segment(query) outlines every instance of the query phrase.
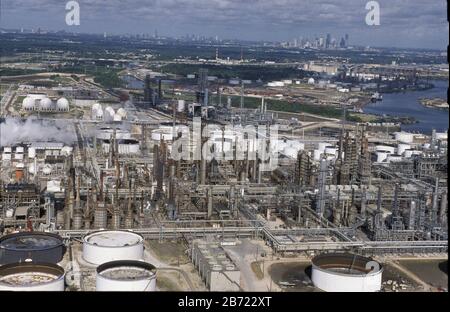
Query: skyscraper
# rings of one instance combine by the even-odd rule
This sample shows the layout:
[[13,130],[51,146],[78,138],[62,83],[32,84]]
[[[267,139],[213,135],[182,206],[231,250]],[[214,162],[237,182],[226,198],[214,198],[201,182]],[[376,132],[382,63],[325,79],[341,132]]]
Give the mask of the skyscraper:
[[326,35],[325,48],[329,49],[327,48],[330,48],[331,40],[331,36],[329,33]]

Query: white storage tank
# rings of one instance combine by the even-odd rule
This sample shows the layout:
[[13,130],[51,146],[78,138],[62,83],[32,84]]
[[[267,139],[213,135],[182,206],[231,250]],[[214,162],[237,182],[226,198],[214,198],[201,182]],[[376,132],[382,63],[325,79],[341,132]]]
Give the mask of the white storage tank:
[[56,105],[58,111],[69,111],[69,103],[67,99],[63,97],[62,97],[57,100]]
[[83,237],[83,259],[88,262],[94,264],[99,265],[107,262],[119,260],[142,260],[144,255],[143,237],[140,235],[130,231],[107,231],[101,231],[90,233]]
[[35,108],[35,99],[32,98],[28,96],[24,98],[22,102],[22,108],[25,110],[34,110]]
[[107,262],[98,266],[96,270],[96,291],[156,291],[156,267],[148,263],[142,261],[126,260],[121,260],[117,261]]
[[390,154],[389,152],[379,151],[380,152],[376,152],[377,160],[376,162],[379,163],[384,162]]
[[403,153],[407,150],[411,148],[412,147],[408,144],[400,143],[402,144],[398,144],[397,151],[397,155],[403,155]]
[[311,279],[315,287],[327,292],[375,292],[381,290],[383,266],[370,258],[360,256],[355,254],[343,253],[328,253],[317,256],[312,259],[312,264]]
[[0,267],[0,291],[64,291],[64,286],[65,272],[63,268],[55,264],[47,263],[24,262],[20,263],[6,264]]
[[377,145],[375,148],[376,151],[383,151],[388,152],[392,154],[396,153],[395,152],[395,147],[391,146],[383,145]]
[[47,97],[40,100],[40,110],[44,111],[48,111],[53,109],[53,104],[51,100]]
[[403,132],[397,132],[393,135],[395,135],[395,139],[400,142],[405,143],[412,143],[414,139],[414,134],[401,131]]

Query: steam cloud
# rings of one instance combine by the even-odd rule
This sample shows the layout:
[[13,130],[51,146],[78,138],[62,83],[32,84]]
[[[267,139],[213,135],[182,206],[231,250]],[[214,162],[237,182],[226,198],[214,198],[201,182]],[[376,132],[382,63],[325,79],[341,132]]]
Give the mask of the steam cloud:
[[44,141],[44,142],[53,141],[61,142],[67,144],[73,143],[76,139],[73,126],[72,124],[62,124],[61,122],[40,120],[29,118],[25,121],[9,117],[4,122],[0,124],[0,146],[14,145],[21,142]]

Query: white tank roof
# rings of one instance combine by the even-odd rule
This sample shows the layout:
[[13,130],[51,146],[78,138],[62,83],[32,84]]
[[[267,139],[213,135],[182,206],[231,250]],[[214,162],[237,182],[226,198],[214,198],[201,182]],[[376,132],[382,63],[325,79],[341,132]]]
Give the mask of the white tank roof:
[[33,109],[35,105],[35,99],[32,98],[28,96],[24,98],[22,103],[22,107],[25,109]]
[[51,109],[52,107],[52,102],[49,98],[45,98],[40,100],[40,108],[43,109]]
[[63,110],[65,110],[69,108],[69,103],[67,99],[63,97],[61,98],[59,98],[56,103],[58,109]]

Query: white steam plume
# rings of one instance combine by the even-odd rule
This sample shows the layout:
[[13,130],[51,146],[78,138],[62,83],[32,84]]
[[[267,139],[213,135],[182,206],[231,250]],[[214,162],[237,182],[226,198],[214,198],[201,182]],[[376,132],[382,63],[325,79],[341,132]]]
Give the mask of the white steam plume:
[[23,142],[42,141],[46,142],[51,141],[55,141],[67,144],[72,144],[76,139],[74,128],[72,123],[67,123],[29,118],[25,121],[19,119],[7,117],[4,122],[0,124],[0,146],[14,145]]

